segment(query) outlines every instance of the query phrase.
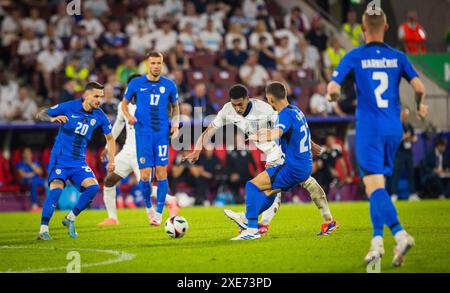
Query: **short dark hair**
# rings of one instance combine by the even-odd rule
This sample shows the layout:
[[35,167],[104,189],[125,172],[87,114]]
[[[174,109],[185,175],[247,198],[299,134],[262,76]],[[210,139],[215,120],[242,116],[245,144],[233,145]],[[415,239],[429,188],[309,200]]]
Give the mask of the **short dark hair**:
[[442,137],[438,137],[436,140],[436,146],[446,146],[447,144],[448,143],[446,138]]
[[104,85],[101,84],[95,81],[92,81],[88,82],[85,88],[85,92],[86,91],[94,89],[98,89],[102,90],[104,89]]
[[130,76],[129,76],[127,80],[127,85],[129,83],[134,79],[141,76],[140,74],[134,74]]
[[270,94],[271,95],[275,97],[275,98],[279,100],[286,99],[287,97],[287,91],[285,86],[283,83],[276,81],[274,81],[267,85],[265,89],[266,95]]
[[163,54],[161,52],[153,51],[149,51],[151,52],[147,53],[146,58],[147,59],[151,57],[158,57],[163,58]]
[[235,84],[237,85],[233,85],[229,90],[229,98],[232,99],[239,99],[248,97],[248,91],[246,87],[244,85],[240,84]]

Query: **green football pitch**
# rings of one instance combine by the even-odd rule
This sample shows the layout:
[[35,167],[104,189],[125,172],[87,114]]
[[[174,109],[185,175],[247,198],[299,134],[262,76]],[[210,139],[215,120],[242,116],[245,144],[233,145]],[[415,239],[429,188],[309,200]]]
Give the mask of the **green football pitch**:
[[[76,220],[79,239],[70,239],[65,228],[59,223],[66,212],[56,212],[50,225],[50,230],[53,240],[45,242],[35,240],[39,227],[40,215],[29,213],[0,213],[0,272],[64,272],[75,256],[80,260],[81,272],[362,272],[367,272],[362,259],[368,251],[371,232],[367,201],[352,203],[331,203],[331,210],[341,226],[334,234],[327,236],[317,236],[321,222],[320,214],[313,204],[292,205],[284,204],[272,222],[269,234],[259,240],[247,241],[228,241],[238,233],[235,224],[225,217],[222,208],[210,208],[198,207],[182,209],[180,214],[188,220],[190,227],[184,238],[172,239],[165,234],[164,227],[149,227],[144,210],[119,210],[120,225],[100,228],[95,225],[106,216],[103,210],[84,211]],[[397,206],[403,226],[415,237],[416,245],[409,253],[404,266],[400,268],[390,268],[394,243],[389,231],[385,230],[385,244],[386,254],[381,263],[381,272],[450,272],[450,201],[397,202]],[[232,206],[233,210],[243,210],[244,206]]]

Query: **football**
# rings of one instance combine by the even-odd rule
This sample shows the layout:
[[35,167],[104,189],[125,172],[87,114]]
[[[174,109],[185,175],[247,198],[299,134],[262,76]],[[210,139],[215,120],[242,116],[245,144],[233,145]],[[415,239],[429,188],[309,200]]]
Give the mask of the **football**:
[[180,238],[184,236],[187,231],[189,226],[187,221],[184,217],[180,216],[173,216],[169,218],[168,218],[165,223],[165,230],[168,235],[173,238]]

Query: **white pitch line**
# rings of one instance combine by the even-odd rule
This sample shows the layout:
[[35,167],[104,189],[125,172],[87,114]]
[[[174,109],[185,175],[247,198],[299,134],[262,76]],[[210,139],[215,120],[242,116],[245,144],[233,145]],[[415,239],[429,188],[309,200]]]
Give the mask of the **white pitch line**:
[[[108,260],[102,262],[94,263],[81,264],[80,267],[85,268],[106,265],[132,260],[136,256],[133,254],[119,251],[109,250],[94,249],[84,248],[66,248],[44,247],[38,247],[16,246],[0,246],[0,249],[24,249],[47,250],[56,250],[79,251],[87,251],[101,253],[105,253],[117,256],[117,258]],[[11,270],[5,271],[0,273],[35,273],[51,271],[60,270],[66,270],[67,266],[61,266],[57,267],[53,267],[34,269],[29,269],[21,271],[15,271]]]

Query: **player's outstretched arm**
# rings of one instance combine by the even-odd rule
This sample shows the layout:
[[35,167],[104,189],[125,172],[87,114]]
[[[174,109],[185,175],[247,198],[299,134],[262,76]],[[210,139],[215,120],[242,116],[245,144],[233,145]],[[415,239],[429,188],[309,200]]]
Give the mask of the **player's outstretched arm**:
[[209,140],[209,138],[215,134],[216,128],[212,125],[210,124],[207,128],[200,136],[197,140],[193,151],[182,158],[183,161],[187,160],[191,163],[193,163],[197,161],[201,152],[203,148],[204,142],[205,140]]
[[107,154],[108,158],[107,171],[109,172],[113,172],[115,168],[115,162],[114,162],[116,150],[115,149],[116,145],[115,140],[112,134],[110,133],[106,135],[105,136],[107,143]]
[[128,100],[124,98],[122,101],[121,108],[124,115],[130,125],[134,125],[137,121],[136,117],[130,114],[130,113],[128,109],[129,102]]
[[425,92],[425,87],[422,81],[417,77],[414,77],[410,82],[411,86],[412,86],[415,93],[415,98],[417,115],[419,119],[423,119],[427,116],[428,110],[428,106],[424,104]]
[[341,87],[338,83],[334,81],[330,81],[327,86],[327,98],[329,102],[337,101],[340,97]]
[[264,142],[278,140],[283,134],[283,130],[279,128],[276,128],[272,129],[262,129],[257,132],[257,133],[249,135],[249,140],[251,141]]
[[60,115],[53,117],[49,115],[49,108],[42,108],[36,113],[35,118],[37,121],[48,122],[54,122],[65,123],[68,121],[68,117],[64,115]]

